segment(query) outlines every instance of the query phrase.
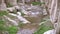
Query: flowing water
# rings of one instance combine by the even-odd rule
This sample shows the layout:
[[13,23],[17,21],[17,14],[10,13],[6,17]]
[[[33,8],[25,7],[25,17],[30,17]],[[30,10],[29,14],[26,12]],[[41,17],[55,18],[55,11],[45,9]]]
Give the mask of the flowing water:
[[[21,10],[15,14],[14,13],[9,13],[10,17],[12,16],[14,16],[14,17],[12,17],[12,19],[5,17],[10,21],[13,22],[14,24],[18,24],[18,22],[17,21],[19,21],[19,23],[22,21],[23,24],[25,24],[22,27],[20,27],[19,31],[17,32],[17,34],[33,34],[38,29],[39,25],[43,17],[43,13],[42,12],[43,12],[43,9],[41,7],[38,6],[36,7],[36,6],[33,6],[31,7],[31,6],[30,7],[24,6],[24,7],[21,6]],[[21,16],[21,13],[20,13],[22,11],[25,14],[24,16]],[[14,18],[15,16],[16,18]],[[17,19],[16,21],[15,19]],[[14,19],[13,19],[14,18]]]

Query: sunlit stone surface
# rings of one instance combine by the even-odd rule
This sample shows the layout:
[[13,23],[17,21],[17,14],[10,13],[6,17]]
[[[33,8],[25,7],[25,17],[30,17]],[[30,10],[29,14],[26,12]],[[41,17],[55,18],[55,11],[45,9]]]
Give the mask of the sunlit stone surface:
[[55,34],[55,30],[53,29],[51,30],[47,30],[49,31],[44,32],[44,34]]

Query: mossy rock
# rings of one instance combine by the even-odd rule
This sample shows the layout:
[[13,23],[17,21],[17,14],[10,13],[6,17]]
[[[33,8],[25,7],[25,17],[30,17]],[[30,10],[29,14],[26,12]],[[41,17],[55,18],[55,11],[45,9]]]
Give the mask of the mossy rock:
[[44,2],[32,2],[33,5],[39,5],[46,4]]
[[7,7],[13,7],[13,5],[9,3],[8,2]]
[[9,33],[10,34],[16,34],[18,30],[16,26],[11,26],[7,28],[7,30]]
[[8,13],[8,11],[0,11],[0,16],[7,15]]

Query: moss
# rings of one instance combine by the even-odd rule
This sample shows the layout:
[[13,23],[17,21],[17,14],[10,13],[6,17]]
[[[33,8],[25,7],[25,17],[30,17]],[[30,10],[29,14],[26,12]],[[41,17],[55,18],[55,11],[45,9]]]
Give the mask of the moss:
[[38,29],[34,34],[42,34],[47,31],[53,29],[53,27],[50,21],[51,20],[47,20],[49,19],[48,15],[47,17],[43,18],[40,23],[43,22],[45,22],[41,25],[40,25]]
[[20,27],[20,28],[24,26],[24,25],[21,21],[18,26]]
[[0,16],[7,15],[9,13],[6,11],[0,11]]
[[44,32],[52,29],[52,27],[44,25],[43,23],[34,34],[43,34]]
[[2,19],[0,19],[0,31],[2,32],[6,31],[10,34],[16,34],[18,30],[18,28],[17,27],[12,25],[10,26],[6,26],[6,22]]
[[0,31],[6,30],[5,29],[4,24],[5,24],[3,20],[1,18],[0,20]]
[[16,14],[18,12],[15,10],[13,10],[13,13]]
[[21,12],[21,16],[24,16],[25,14]]
[[10,34],[16,34],[18,30],[16,26],[11,26],[7,28],[7,30],[9,33]]
[[46,4],[44,2],[32,2],[33,5],[39,5]]
[[8,2],[7,7],[13,7],[13,5],[9,3]]

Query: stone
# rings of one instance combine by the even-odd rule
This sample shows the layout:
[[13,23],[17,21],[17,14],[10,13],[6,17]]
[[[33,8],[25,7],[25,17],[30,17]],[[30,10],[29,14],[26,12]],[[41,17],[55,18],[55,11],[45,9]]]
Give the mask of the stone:
[[33,34],[33,32],[29,29],[22,29],[24,30],[20,30],[17,34]]
[[14,12],[12,11],[15,10],[15,7],[11,7],[9,8],[6,9],[10,12]]
[[44,32],[44,34],[55,34],[55,30],[53,29],[51,30],[47,30],[49,31]]

